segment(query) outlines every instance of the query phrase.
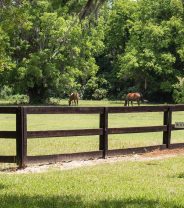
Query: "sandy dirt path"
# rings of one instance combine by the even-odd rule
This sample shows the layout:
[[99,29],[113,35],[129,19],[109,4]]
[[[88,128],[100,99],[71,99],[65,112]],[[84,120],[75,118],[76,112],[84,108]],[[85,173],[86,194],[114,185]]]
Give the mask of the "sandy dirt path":
[[27,167],[24,169],[10,168],[6,168],[0,171],[1,173],[16,174],[37,173],[45,172],[51,170],[59,170],[63,171],[73,169],[89,166],[93,166],[103,164],[109,164],[124,161],[145,161],[160,160],[174,157],[179,156],[184,156],[184,149],[173,149],[169,150],[157,150],[152,152],[141,154],[136,154],[123,156],[113,157],[109,157],[106,159],[101,159],[87,160],[77,161],[63,162],[51,164],[44,164],[31,165]]

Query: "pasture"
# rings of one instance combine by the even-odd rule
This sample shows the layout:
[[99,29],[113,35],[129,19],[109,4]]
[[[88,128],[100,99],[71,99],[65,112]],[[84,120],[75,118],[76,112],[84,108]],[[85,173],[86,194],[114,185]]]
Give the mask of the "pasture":
[[[94,151],[99,149],[99,136],[79,136],[77,137],[54,138],[38,139],[34,139],[28,140],[28,155],[58,154],[67,153]],[[28,130],[32,131],[41,130],[54,130],[77,129],[82,129],[99,128],[99,115],[96,114],[92,115],[60,114],[58,115],[28,115]],[[150,112],[146,113],[109,114],[109,127],[116,128],[120,127],[141,126],[154,126],[163,124],[163,112]],[[109,135],[109,149],[116,149],[134,147],[146,146],[162,144],[162,132],[155,132],[151,133],[142,133],[114,135]],[[15,130],[15,115],[1,114],[0,126],[0,130]],[[0,151],[0,155],[15,155],[15,141],[10,139],[5,139],[7,140],[0,139],[1,145]],[[121,106],[123,102],[117,101],[80,101],[80,106]],[[171,143],[178,143],[183,142],[183,131],[173,131],[171,138]],[[183,121],[184,112],[173,112],[173,123],[176,121]],[[60,105],[67,105],[67,100],[62,100]]]
[[[99,136],[79,136],[77,137],[53,138],[38,139],[34,139],[28,140],[28,155],[54,154],[65,153],[69,153],[93,151],[98,150],[99,146]],[[96,114],[92,115],[80,115],[60,114],[58,115],[28,115],[28,130],[32,131],[41,130],[55,130],[78,129],[90,129],[99,127],[99,115]],[[109,114],[109,127],[111,128],[141,126],[154,126],[163,124],[163,112],[149,112],[147,113],[143,113]],[[109,149],[114,149],[134,147],[147,146],[153,145],[162,144],[162,132],[154,132],[152,133],[141,133],[114,135],[109,135]],[[0,155],[15,155],[15,140],[5,139],[7,140],[0,139],[1,145],[0,151]],[[0,130],[15,130],[15,115],[7,115],[1,114],[0,125]],[[122,101],[80,101],[78,106],[122,106]],[[172,132],[171,143],[178,143],[183,142],[183,130]],[[173,112],[173,123],[176,121],[183,121],[184,112]],[[62,100],[60,104],[63,105],[67,105],[67,100]]]
[[[145,161],[124,161],[111,164],[103,164],[92,167],[85,167],[77,169],[61,171],[57,169],[51,168],[47,172],[41,173],[32,173],[20,174],[1,170],[10,166],[7,164],[0,164],[0,208],[12,207],[19,208],[23,207],[28,208],[42,207],[47,208],[58,208],[62,207],[71,208],[105,208],[117,208],[121,207],[132,208],[160,208],[164,207],[171,208],[180,208],[184,207],[184,159],[181,155],[177,157],[159,160]],[[28,155],[52,154],[78,152],[98,150],[99,146],[99,136],[86,136],[84,137],[76,137],[56,138],[34,139],[28,140]],[[28,115],[28,130],[51,130],[68,129],[95,128],[99,128],[99,115],[72,115]],[[159,125],[163,125],[163,113],[143,113],[113,114],[109,115],[109,127],[121,127]],[[149,133],[114,135],[109,135],[109,149],[135,147],[162,144],[162,132],[157,133]],[[15,130],[15,115],[10,115],[0,114],[0,130]],[[15,141],[8,139],[6,140],[0,139],[0,155],[15,155]],[[80,101],[78,106],[119,106],[123,104],[119,101],[113,102],[107,101]],[[172,132],[171,143],[175,143],[184,142],[183,137],[183,131]],[[173,112],[173,123],[176,121],[183,121],[184,112]],[[67,100],[62,100],[60,105],[67,105]]]

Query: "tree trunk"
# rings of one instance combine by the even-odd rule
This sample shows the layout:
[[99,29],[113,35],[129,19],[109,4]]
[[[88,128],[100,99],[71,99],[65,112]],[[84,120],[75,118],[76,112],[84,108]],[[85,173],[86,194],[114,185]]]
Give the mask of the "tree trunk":
[[31,88],[28,90],[29,100],[30,100],[29,103],[32,104],[44,104],[46,102],[46,98],[45,95],[44,90],[40,90],[40,88],[34,87],[35,88]]

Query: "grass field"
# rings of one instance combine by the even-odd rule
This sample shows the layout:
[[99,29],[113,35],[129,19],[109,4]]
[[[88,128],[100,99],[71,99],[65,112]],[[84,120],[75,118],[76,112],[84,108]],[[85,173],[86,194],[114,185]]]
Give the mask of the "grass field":
[[[65,153],[88,151],[93,151],[98,150],[99,146],[99,136],[81,136],[79,137],[51,138],[35,139],[28,140],[28,155],[52,154]],[[28,115],[28,130],[51,130],[72,129],[99,128],[99,115],[63,115],[59,115]],[[109,135],[109,149],[113,149],[133,147],[146,146],[153,145],[162,144],[162,132],[157,132],[155,133],[144,133],[113,135]],[[163,125],[163,113],[130,113],[128,114],[109,114],[109,127],[115,127],[146,126]],[[0,130],[15,130],[15,115],[8,115],[0,114]],[[1,146],[0,149],[0,155],[15,155],[15,140],[6,140],[0,139]],[[122,101],[80,101],[80,106],[122,106]],[[184,142],[183,135],[184,131],[176,131],[172,133],[172,143]],[[183,121],[184,112],[173,112],[173,123],[176,121]],[[63,105],[67,105],[67,100],[62,100],[60,104]]]
[[[110,164],[103,164],[92,167],[85,167],[78,169],[60,171],[52,169],[44,173],[28,173],[24,174],[10,173],[0,171],[0,208],[125,208],[184,208],[184,158],[180,156],[164,160],[142,161],[133,161],[135,162],[126,161]],[[99,138],[94,136],[89,137],[77,137],[34,139],[28,141],[28,154],[33,155],[83,151],[98,150],[98,146]],[[99,128],[99,115],[28,115],[28,130],[44,130],[94,128]],[[163,113],[135,113],[133,114],[113,114],[109,115],[109,127],[143,126],[156,125],[161,125],[163,122]],[[109,135],[109,141],[110,149],[162,144],[162,132],[160,133],[131,134],[119,135]],[[15,115],[0,115],[0,130],[15,130]],[[15,155],[15,140],[0,140],[0,155]],[[82,101],[79,106],[120,106],[122,102],[95,101]],[[177,131],[172,133],[172,142],[184,142],[183,137],[183,131]],[[183,121],[184,112],[177,112],[173,114],[173,123],[176,121]],[[60,101],[63,106],[68,101]],[[2,165],[0,169],[8,166]]]
[[98,165],[94,167],[85,167],[77,169],[61,171],[57,170],[53,170],[43,173],[14,174],[0,173],[0,207],[3,208],[72,208],[143,208],[184,208],[184,158],[180,156],[175,158],[166,159],[158,161],[131,162],[125,161],[112,164],[108,164]]

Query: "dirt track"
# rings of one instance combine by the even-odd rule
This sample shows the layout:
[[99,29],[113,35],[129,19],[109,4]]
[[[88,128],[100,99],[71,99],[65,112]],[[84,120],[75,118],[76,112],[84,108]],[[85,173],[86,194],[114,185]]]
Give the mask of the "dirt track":
[[19,174],[24,173],[22,174],[29,173],[38,173],[48,171],[49,169],[65,171],[66,170],[84,167],[87,166],[93,166],[101,164],[108,164],[123,161],[145,161],[158,160],[175,157],[180,155],[184,156],[184,148],[182,149],[160,150],[157,150],[152,152],[141,154],[137,154],[125,156],[115,157],[110,157],[106,159],[85,160],[79,161],[74,161],[59,163],[54,164],[36,165],[32,165],[21,170],[17,170],[16,168],[8,168],[1,171],[0,172],[4,172],[11,174]]

